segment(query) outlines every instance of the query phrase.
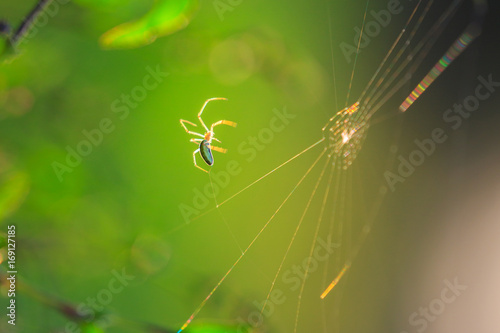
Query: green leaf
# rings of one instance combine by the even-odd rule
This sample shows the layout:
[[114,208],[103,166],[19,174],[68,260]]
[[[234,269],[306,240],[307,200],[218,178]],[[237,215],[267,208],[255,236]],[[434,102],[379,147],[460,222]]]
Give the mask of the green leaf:
[[151,10],[145,15],[136,21],[128,22],[115,27],[102,35],[100,39],[100,43],[103,48],[110,49],[118,49],[135,48],[150,44],[159,37],[169,35],[186,27],[190,22],[198,7],[198,0],[158,0]]

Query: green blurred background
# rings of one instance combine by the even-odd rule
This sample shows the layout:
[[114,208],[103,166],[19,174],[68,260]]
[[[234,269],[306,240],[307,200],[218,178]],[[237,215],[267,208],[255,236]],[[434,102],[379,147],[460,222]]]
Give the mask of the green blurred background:
[[[143,16],[152,7],[154,1],[80,1],[67,3],[19,49],[20,54],[0,67],[0,121],[1,233],[6,233],[8,225],[16,224],[18,279],[17,324],[14,330],[2,314],[1,332],[66,332],[71,310],[54,309],[56,299],[75,307],[106,288],[115,271],[125,270],[135,278],[104,307],[111,324],[102,326],[103,332],[149,332],[142,321],[177,330],[200,304],[283,201],[320,152],[319,146],[214,211],[214,199],[195,207],[196,190],[211,189],[209,176],[193,167],[192,152],[196,147],[179,124],[180,118],[196,122],[196,114],[207,97],[227,97],[228,102],[216,101],[208,105],[204,118],[207,124],[222,119],[238,122],[238,128],[219,126],[216,132],[228,154],[216,154],[212,177],[227,168],[228,163],[238,163],[239,171],[216,196],[219,203],[321,138],[321,126],[344,105],[352,68],[339,47],[342,42],[353,44],[354,27],[362,25],[365,1],[297,1],[279,2],[259,1],[223,2],[232,9],[218,15],[215,2],[202,1],[186,27],[139,48],[105,50],[98,42],[103,33],[122,23]],[[488,15],[484,35],[440,78],[407,114],[396,116],[398,104],[460,33],[468,19],[468,3],[458,13],[417,77],[381,110],[382,120],[371,128],[361,154],[352,169],[347,189],[335,189],[351,203],[345,206],[329,200],[327,212],[334,208],[345,211],[342,231],[335,229],[340,248],[328,262],[328,280],[334,277],[355,246],[360,229],[367,220],[375,219],[375,225],[348,278],[323,302],[318,297],[324,286],[322,267],[307,281],[297,327],[300,332],[370,332],[402,330],[407,313],[398,314],[400,290],[426,268],[421,246],[440,228],[434,216],[441,214],[456,186],[447,177],[482,156],[495,156],[498,96],[485,102],[463,130],[453,133],[450,140],[393,194],[387,195],[379,212],[372,212],[373,204],[383,196],[377,192],[391,156],[389,148],[397,146],[402,155],[414,150],[413,139],[428,137],[432,129],[442,125],[442,112],[472,92],[478,76],[498,72],[495,5]],[[247,318],[265,297],[320,171],[317,167],[194,320],[193,328],[205,322],[223,325],[216,332],[237,332],[238,318]],[[358,56],[350,103],[354,102],[402,28],[415,4],[404,0],[403,9]],[[81,162],[59,180],[53,162],[65,163],[68,148],[75,149],[86,136],[81,132],[95,130],[106,117],[114,126]],[[255,332],[293,332],[298,291],[279,281],[277,286],[287,298]],[[322,202],[317,196],[282,270],[288,270],[308,256]],[[142,84],[150,68],[169,74],[125,115],[113,111],[113,104]],[[251,158],[240,149],[268,126],[278,110],[285,110],[295,117]],[[35,1],[1,2],[0,16],[16,27],[34,5]],[[181,213],[186,204],[205,215],[189,222]],[[450,2],[445,0],[431,12],[431,23]],[[386,9],[388,1],[370,1],[369,10]],[[332,53],[335,63],[337,99],[332,72]],[[329,228],[327,224],[320,229],[320,237],[326,239]],[[477,170],[457,179],[470,182]],[[3,288],[1,308],[9,301]],[[320,194],[327,184],[321,181]]]

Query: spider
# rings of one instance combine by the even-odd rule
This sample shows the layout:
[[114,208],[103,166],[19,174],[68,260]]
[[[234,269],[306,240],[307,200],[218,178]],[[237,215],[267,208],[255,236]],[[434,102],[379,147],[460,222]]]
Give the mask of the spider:
[[221,141],[216,138],[213,130],[215,126],[222,125],[228,125],[236,128],[237,123],[231,121],[225,120],[220,120],[212,124],[209,129],[202,120],[201,116],[205,108],[209,102],[216,100],[227,100],[226,98],[218,97],[214,97],[206,100],[199,113],[198,114],[198,118],[201,124],[204,128],[206,132],[203,134],[188,130],[185,124],[186,123],[196,127],[197,125],[191,122],[186,120],[180,119],[181,124],[187,133],[201,137],[199,138],[191,138],[190,141],[200,146],[193,152],[193,161],[195,166],[201,170],[208,173],[208,171],[197,165],[196,160],[196,153],[199,152],[202,158],[207,165],[212,166],[214,162],[212,154],[212,150],[222,153],[226,153],[227,149],[222,148],[211,145],[212,139],[220,143]]

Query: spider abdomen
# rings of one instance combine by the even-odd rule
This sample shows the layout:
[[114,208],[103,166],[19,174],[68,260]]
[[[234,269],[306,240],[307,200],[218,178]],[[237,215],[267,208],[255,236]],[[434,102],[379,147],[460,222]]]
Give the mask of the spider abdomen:
[[203,159],[209,166],[213,165],[214,159],[213,161],[213,156],[211,150],[209,146],[209,142],[207,140],[203,140],[200,144],[199,150],[200,148],[200,154]]

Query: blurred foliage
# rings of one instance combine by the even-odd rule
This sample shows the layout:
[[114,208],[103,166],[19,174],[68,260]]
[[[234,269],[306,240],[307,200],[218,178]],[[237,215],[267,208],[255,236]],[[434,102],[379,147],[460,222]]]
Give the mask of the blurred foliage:
[[[186,27],[190,22],[197,11],[199,6],[198,0],[156,0],[148,12],[133,21],[123,23],[111,29],[103,34],[100,38],[100,45],[105,49],[126,49],[135,48],[147,45],[153,42],[158,38],[172,34]],[[31,27],[38,23],[39,16],[46,16],[51,13],[59,11],[59,5],[57,1],[47,1],[44,3],[40,2],[31,14],[25,18],[22,24],[26,24],[27,28],[22,31],[16,31],[15,35],[12,34],[12,29],[8,21],[0,21],[0,59],[10,57],[16,48],[18,41],[22,41],[25,34],[29,34]],[[136,1],[137,5],[130,3],[130,0],[76,0],[75,2],[87,7],[97,9],[115,10],[121,7],[139,8],[144,5],[144,1],[140,0]],[[51,6],[58,9],[57,10],[51,9]]]

